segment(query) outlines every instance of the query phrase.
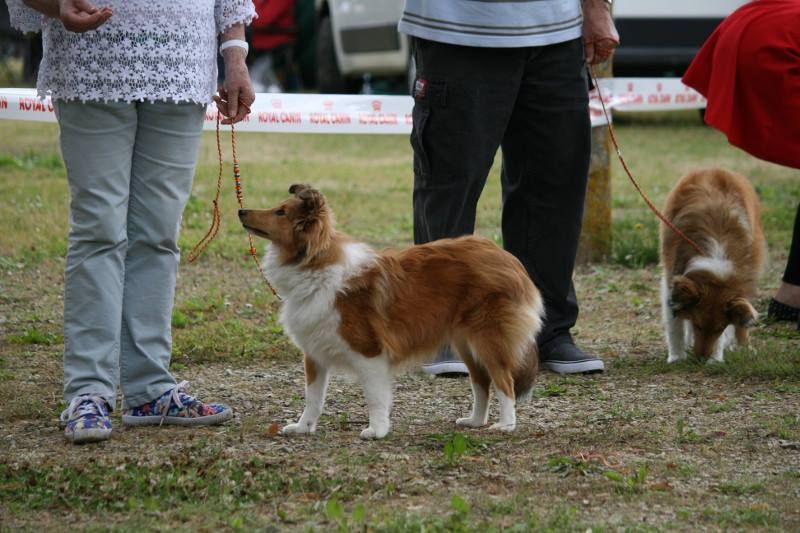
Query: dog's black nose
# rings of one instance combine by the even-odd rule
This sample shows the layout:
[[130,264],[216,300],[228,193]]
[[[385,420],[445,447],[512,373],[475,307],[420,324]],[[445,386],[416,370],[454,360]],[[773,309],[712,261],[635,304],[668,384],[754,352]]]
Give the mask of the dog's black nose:
[[241,217],[245,215],[247,210],[245,209],[239,209],[238,212],[238,216]]

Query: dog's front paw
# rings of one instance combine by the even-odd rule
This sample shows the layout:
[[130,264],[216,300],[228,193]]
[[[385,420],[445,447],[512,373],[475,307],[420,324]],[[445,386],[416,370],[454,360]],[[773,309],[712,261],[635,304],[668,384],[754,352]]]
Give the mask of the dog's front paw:
[[684,358],[684,354],[669,351],[667,362],[669,364],[674,363]]
[[481,420],[474,419],[473,417],[464,417],[456,419],[456,424],[457,426],[477,428],[486,425],[485,421]]
[[490,430],[507,432],[511,432],[515,430],[516,423],[502,423],[498,422],[489,426]]
[[366,440],[381,439],[385,437],[388,433],[389,428],[374,428],[373,426],[369,426],[360,433],[360,438]]
[[315,430],[315,425],[303,423],[298,422],[286,425],[280,431],[281,434],[296,434],[313,433]]

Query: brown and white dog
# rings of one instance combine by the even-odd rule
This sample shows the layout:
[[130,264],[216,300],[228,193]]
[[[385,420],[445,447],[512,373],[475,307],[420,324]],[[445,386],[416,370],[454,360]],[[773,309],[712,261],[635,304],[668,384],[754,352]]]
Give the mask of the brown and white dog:
[[403,249],[377,252],[335,230],[333,216],[322,193],[306,185],[293,185],[288,191],[293,195],[272,209],[239,211],[242,226],[253,234],[271,241],[264,260],[265,273],[283,299],[280,317],[281,324],[305,356],[306,406],[298,422],[281,428],[283,433],[313,433],[323,408],[330,371],[342,370],[356,377],[363,388],[369,412],[369,426],[361,432],[362,439],[382,438],[389,432],[393,370],[425,360],[447,343],[457,350],[470,372],[474,400],[471,414],[456,421],[459,426],[476,427],[487,425],[490,387],[492,383],[499,402],[499,421],[489,428],[511,432],[516,426],[515,400],[529,393],[538,371],[538,352],[535,340],[543,321],[543,300],[518,259],[489,240],[475,236],[447,239]]
[[668,363],[685,358],[687,345],[692,345],[695,356],[721,362],[726,348],[733,344],[734,335],[738,345],[746,345],[748,341],[747,329],[759,316],[750,301],[755,296],[757,280],[764,262],[765,246],[760,217],[760,204],[756,193],[746,178],[723,169],[714,168],[692,172],[681,178],[667,197],[664,215],[705,253],[700,254],[674,231],[662,223],[660,233],[663,274],[661,293],[663,318],[668,346]]

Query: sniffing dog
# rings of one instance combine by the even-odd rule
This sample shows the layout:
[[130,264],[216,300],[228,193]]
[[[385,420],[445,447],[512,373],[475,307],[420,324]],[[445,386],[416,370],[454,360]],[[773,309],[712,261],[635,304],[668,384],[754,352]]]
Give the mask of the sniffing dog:
[[449,344],[459,353],[470,372],[474,400],[470,416],[456,420],[459,426],[476,427],[487,425],[491,383],[499,403],[499,420],[489,428],[511,432],[516,426],[515,400],[529,393],[538,371],[538,352],[535,339],[542,326],[544,309],[542,297],[519,261],[487,239],[475,236],[446,239],[402,249],[378,251],[335,230],[333,214],[321,192],[307,185],[294,185],[288,190],[292,196],[271,209],[238,211],[241,223],[250,233],[271,241],[262,264],[267,277],[283,299],[279,320],[290,337],[304,353],[306,384],[306,406],[298,422],[282,427],[282,433],[314,433],[323,407],[330,372],[341,370],[355,376],[363,388],[369,412],[369,426],[360,433],[363,439],[382,438],[389,432],[393,371],[430,358],[440,347]]
[[663,271],[661,294],[663,319],[668,347],[668,363],[685,358],[687,345],[692,345],[695,356],[722,362],[725,349],[733,344],[734,337],[738,345],[748,344],[748,327],[759,317],[750,300],[755,296],[757,280],[764,263],[765,245],[760,218],[760,205],[756,192],[746,178],[723,169],[715,168],[692,172],[681,178],[667,197],[664,216],[704,251],[701,255],[687,242],[662,222],[660,230],[661,260]]

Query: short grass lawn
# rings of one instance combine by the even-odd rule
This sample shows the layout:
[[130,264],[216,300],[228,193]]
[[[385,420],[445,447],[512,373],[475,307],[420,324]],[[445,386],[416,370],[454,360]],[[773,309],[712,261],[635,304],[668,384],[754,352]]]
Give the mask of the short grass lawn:
[[[204,136],[193,192],[184,215],[181,242],[183,254],[173,319],[174,337],[173,372],[204,399],[224,401],[236,408],[235,421],[215,429],[123,428],[116,412],[112,440],[96,445],[67,445],[56,420],[62,408],[62,290],[68,216],[68,192],[55,125],[4,121],[0,125],[0,447],[0,530],[355,531],[523,531],[800,530],[800,336],[795,325],[760,322],[753,330],[752,350],[733,350],[722,365],[692,361],[668,366],[660,321],[657,222],[613,160],[613,247],[605,261],[579,266],[574,277],[582,312],[574,334],[579,344],[603,357],[608,369],[603,375],[567,377],[541,373],[531,400],[519,406],[517,431],[510,435],[456,428],[454,420],[469,410],[470,388],[466,379],[431,379],[414,370],[397,377],[392,433],[383,441],[363,442],[357,437],[367,418],[362,392],[346,378],[332,380],[326,411],[314,436],[285,437],[276,428],[299,416],[304,402],[301,354],[285,336],[277,319],[278,305],[249,257],[246,235],[238,223],[226,132],[219,234],[195,263],[185,261],[189,252],[209,230],[218,171],[214,133]],[[286,196],[292,182],[310,183],[324,190],[343,230],[377,247],[408,245],[411,240],[412,153],[406,136],[242,134],[237,138],[246,206],[267,208]],[[693,113],[618,116],[616,128],[628,164],[658,206],[681,174],[701,167],[722,166],[749,176],[761,196],[770,261],[760,282],[756,307],[763,313],[785,266],[794,213],[800,198],[800,172],[759,161],[734,148]],[[477,232],[500,242],[499,164],[494,167],[479,207]]]

